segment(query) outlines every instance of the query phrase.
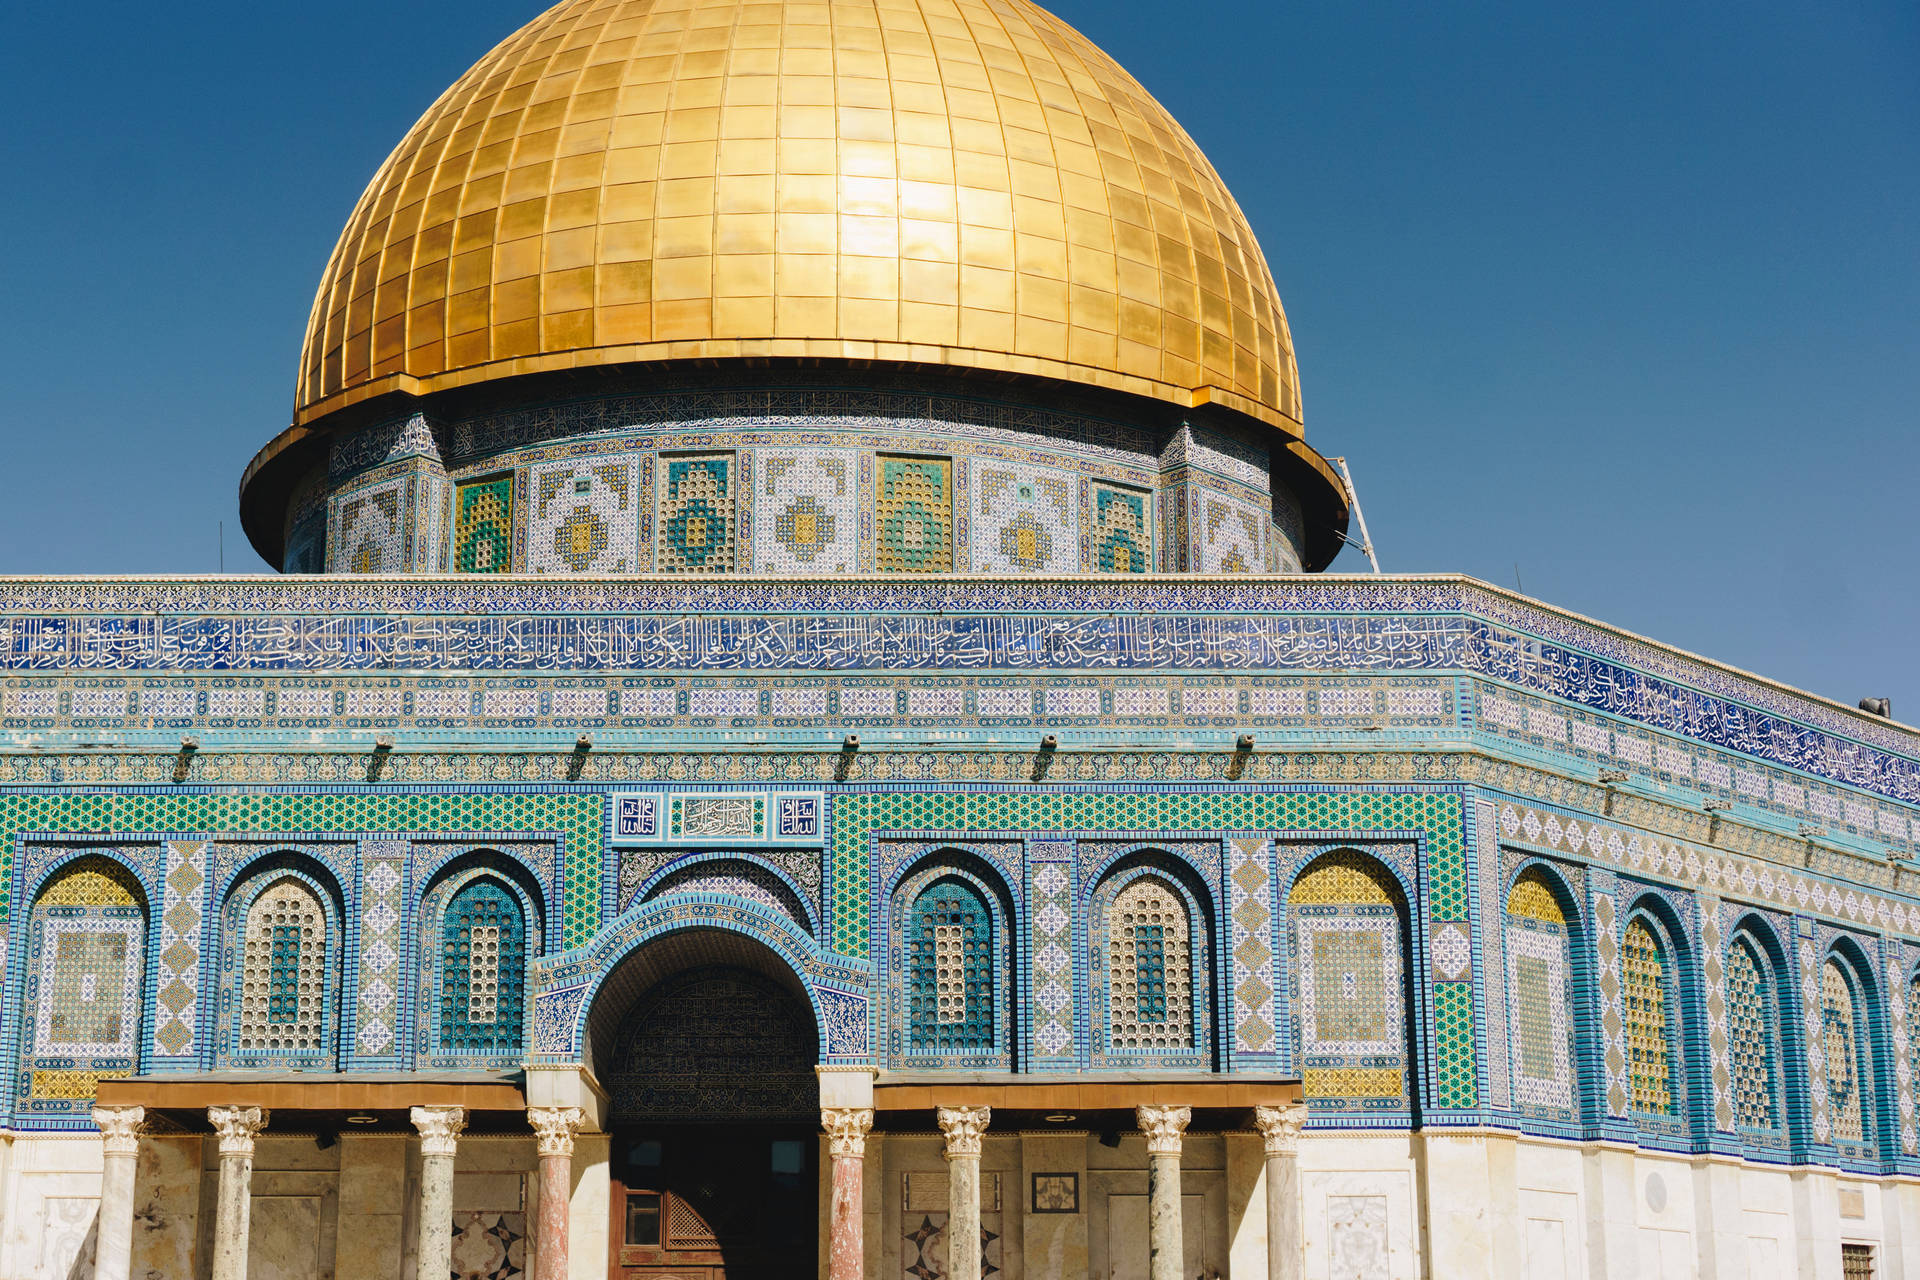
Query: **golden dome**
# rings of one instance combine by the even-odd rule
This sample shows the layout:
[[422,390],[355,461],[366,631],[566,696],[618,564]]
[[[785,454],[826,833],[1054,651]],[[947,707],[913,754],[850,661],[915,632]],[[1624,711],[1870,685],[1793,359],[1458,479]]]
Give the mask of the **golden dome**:
[[503,41],[429,109],[370,182],[331,257],[309,319],[297,396],[296,425],[391,390],[424,393],[537,371],[666,359],[782,356],[900,361],[1031,374],[1142,394],[1181,405],[1222,404],[1299,436],[1298,370],[1272,278],[1244,216],[1199,148],[1137,82],[1082,35],[1026,0],[835,0],[834,4],[727,0],[566,0]]

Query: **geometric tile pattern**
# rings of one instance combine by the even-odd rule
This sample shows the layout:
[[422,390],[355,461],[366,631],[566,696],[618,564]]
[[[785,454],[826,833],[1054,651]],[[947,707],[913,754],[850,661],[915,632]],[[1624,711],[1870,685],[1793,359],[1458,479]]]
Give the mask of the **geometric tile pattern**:
[[361,1055],[380,1057],[393,1049],[399,1039],[398,1012],[404,902],[402,891],[407,849],[405,841],[363,841],[361,852],[360,976],[355,1047]]
[[735,533],[734,454],[676,455],[662,460],[657,523],[659,543],[655,567],[662,572],[689,573],[729,573],[735,566]]
[[507,475],[457,485],[455,492],[455,517],[452,568],[455,573],[504,574],[512,570],[513,476]]
[[1771,970],[1755,945],[1742,934],[1727,948],[1726,975],[1729,1023],[1729,1049],[1732,1067],[1731,1101],[1736,1128],[1771,1132],[1780,1129],[1778,1098],[1778,1038]]
[[991,916],[984,901],[970,885],[949,877],[922,891],[913,903],[909,928],[908,1025],[911,1054],[946,1054],[990,1051],[994,1048],[995,975]]
[[1274,957],[1271,943],[1273,914],[1269,844],[1265,840],[1235,837],[1228,842],[1229,923],[1232,937],[1234,1048],[1239,1052],[1270,1053],[1275,1049],[1274,1002]]
[[1719,900],[1715,896],[1702,894],[1698,899],[1701,916],[1700,949],[1701,973],[1706,1019],[1711,1092],[1715,1127],[1722,1131],[1733,1131],[1735,1126],[1732,1090],[1732,1066],[1729,1060],[1729,1027],[1724,964],[1721,946]]
[[589,462],[560,461],[532,467],[528,477],[530,510],[527,549],[528,573],[585,574],[634,572],[639,568],[637,457],[615,455],[596,458]]
[[1508,984],[1497,958],[1504,954],[1503,928],[1505,913],[1501,899],[1502,869],[1498,846],[1497,816],[1493,805],[1486,802],[1474,802],[1477,916],[1483,956],[1495,962],[1484,964],[1481,994],[1485,1026],[1484,1041],[1487,1051],[1488,1104],[1501,1111],[1512,1105],[1509,1061]]
[[859,456],[852,450],[817,449],[761,450],[754,534],[754,569],[761,573],[851,573],[857,568]]
[[875,535],[877,568],[884,573],[929,573],[950,571],[954,566],[954,517],[952,507],[951,460],[882,456],[876,501]]
[[[1903,995],[1897,1010],[1904,1023],[1904,1034],[1897,1034],[1894,1041],[1896,1058],[1902,1068],[1899,1100],[1902,1119],[1902,1149],[1909,1154],[1915,1154],[1920,1132],[1914,1118],[1914,1092],[1916,1084],[1920,1084],[1920,976],[1889,984]],[[1902,967],[1889,966],[1891,972],[1898,974]]]
[[16,1079],[16,1098],[21,1111],[44,1115],[84,1115],[102,1078],[131,1076],[137,1063],[145,966],[146,913],[139,884],[118,863],[90,856],[71,864],[41,891],[29,915],[24,995],[24,1041]]
[[1210,490],[1195,489],[1195,497],[1202,505],[1205,515],[1200,527],[1199,571],[1203,573],[1243,574],[1263,573],[1267,570],[1262,537],[1263,526],[1270,523],[1270,514],[1251,504],[1226,497]]
[[1801,933],[1797,940],[1801,993],[1801,1007],[1804,1020],[1803,1041],[1807,1058],[1808,1092],[1811,1104],[1813,1134],[1817,1142],[1826,1143],[1832,1139],[1833,1127],[1830,1116],[1826,1069],[1827,1056],[1823,1044],[1823,997],[1815,948],[1810,935],[1811,921],[1795,921]]
[[562,791],[366,793],[298,792],[141,793],[72,791],[61,794],[0,793],[0,878],[8,873],[17,836],[24,831],[57,834],[103,831],[267,835],[308,832],[493,832],[519,835],[553,832],[563,836],[564,947],[575,947],[590,941],[597,929],[607,805],[606,796]]
[[438,1052],[445,1054],[510,1058],[522,1052],[526,987],[526,933],[524,917],[517,898],[494,878],[475,878],[457,892],[442,915]]
[[155,985],[156,1024],[153,1038],[157,1057],[193,1058],[197,1053],[198,993],[201,975],[202,931],[206,912],[205,897],[210,888],[206,862],[207,842],[196,840],[167,841]]
[[[1265,788],[1258,791],[1049,791],[935,790],[836,794],[832,799],[829,899],[833,949],[842,955],[866,959],[873,894],[872,838],[875,831],[964,832],[1068,833],[1085,831],[1285,833],[1303,831],[1407,831],[1420,833],[1428,908],[1436,919],[1462,919],[1468,909],[1462,804],[1458,795],[1444,791],[1404,790],[1332,791]],[[1444,1109],[1472,1109],[1477,1099],[1474,1009],[1469,982],[1434,982],[1436,1070],[1434,1085],[1435,1104]]]
[[1620,955],[1615,902],[1611,894],[1595,893],[1593,898],[1595,927],[1595,957],[1598,993],[1601,1013],[1602,1054],[1608,1117],[1623,1117],[1628,1114],[1629,1102],[1624,1017],[1622,1006]]
[[349,496],[335,496],[336,553],[330,570],[337,573],[388,574],[407,572],[407,540],[413,514],[409,507],[410,474],[403,473],[353,491]]
[[976,572],[1033,573],[1078,571],[1079,565],[1079,504],[1076,477],[1065,471],[983,462],[974,465],[974,518],[972,522],[972,569]]
[[1093,525],[1092,534],[1092,569],[1099,572],[1146,574],[1154,568],[1150,496],[1143,492],[1095,482],[1091,487]]
[[1028,845],[1031,881],[1029,919],[1032,938],[1031,1019],[1034,1060],[1071,1063],[1075,1060],[1073,943],[1072,930],[1074,846],[1073,842],[1037,840]]
[[244,936],[236,1050],[249,1053],[310,1055],[321,1051],[333,946],[326,914],[313,890],[297,878],[280,879],[257,898],[248,911]]

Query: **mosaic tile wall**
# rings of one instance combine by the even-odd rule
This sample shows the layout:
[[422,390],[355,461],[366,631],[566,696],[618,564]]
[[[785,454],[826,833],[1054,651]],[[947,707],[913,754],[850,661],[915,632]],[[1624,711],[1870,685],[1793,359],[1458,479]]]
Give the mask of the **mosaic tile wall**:
[[67,865],[46,885],[33,905],[24,954],[20,1025],[27,1029],[13,1089],[15,1110],[22,1115],[42,1117],[86,1116],[100,1079],[133,1075],[141,1044],[147,913],[145,892],[134,876],[116,862],[93,856]]
[[875,509],[876,566],[883,573],[928,573],[949,571],[955,567],[952,462],[946,459],[882,456],[879,460]]
[[657,526],[660,534],[655,566],[664,573],[725,573],[736,567],[736,495],[740,469],[738,456],[731,453],[665,456],[660,462],[662,477],[658,495]]
[[853,573],[858,568],[862,498],[871,483],[872,457],[850,449],[799,449],[762,452],[755,496],[754,568],[757,572],[823,574]]
[[640,458],[615,456],[580,462],[556,462],[530,468],[528,482],[529,503],[526,572],[564,574],[630,573],[642,569],[639,541]]
[[971,566],[973,572],[1008,573],[1056,573],[1077,571],[1082,565],[1080,529],[1080,479],[1068,472],[1049,468],[978,463],[972,469]]
[[501,574],[511,572],[513,567],[514,481],[510,475],[457,484],[454,489],[454,528],[451,561],[453,570],[460,573]]

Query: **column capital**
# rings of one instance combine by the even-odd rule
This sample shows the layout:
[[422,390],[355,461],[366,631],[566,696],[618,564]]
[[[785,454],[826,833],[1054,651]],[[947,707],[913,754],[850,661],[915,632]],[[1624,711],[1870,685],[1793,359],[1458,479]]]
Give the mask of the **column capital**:
[[873,1108],[855,1107],[822,1108],[821,1115],[822,1126],[829,1138],[829,1152],[832,1157],[863,1157],[866,1136],[873,1123],[875,1115]]
[[1144,1105],[1136,1107],[1137,1122],[1146,1137],[1148,1155],[1180,1155],[1184,1131],[1191,1118],[1191,1109],[1185,1106]]
[[1309,1115],[1308,1107],[1303,1102],[1285,1106],[1255,1106],[1255,1123],[1264,1140],[1265,1153],[1269,1156],[1288,1156],[1297,1154],[1301,1130]]
[[415,1106],[410,1109],[410,1119],[421,1135],[421,1148],[423,1155],[452,1157],[455,1153],[458,1137],[466,1128],[467,1114],[465,1107],[455,1106]]
[[585,1121],[585,1113],[581,1107],[563,1107],[530,1107],[527,1112],[528,1120],[536,1135],[537,1155],[542,1156],[572,1156],[575,1134]]
[[109,1155],[132,1155],[137,1153],[138,1137],[144,1118],[144,1107],[136,1106],[94,1106],[91,1113],[92,1119],[102,1134],[105,1153]]
[[944,1157],[949,1160],[965,1157],[977,1158],[981,1153],[981,1141],[990,1119],[990,1107],[983,1106],[937,1107],[937,1121],[945,1137]]
[[269,1109],[257,1107],[214,1106],[207,1109],[208,1119],[219,1139],[218,1150],[221,1156],[253,1156],[255,1136],[267,1126],[270,1116]]

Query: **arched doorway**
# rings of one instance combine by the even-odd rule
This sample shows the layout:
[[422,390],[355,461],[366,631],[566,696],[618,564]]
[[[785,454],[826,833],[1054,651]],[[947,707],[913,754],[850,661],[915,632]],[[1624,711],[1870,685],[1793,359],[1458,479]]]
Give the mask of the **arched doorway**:
[[772,1280],[810,1270],[817,1248],[818,1087],[814,1074],[819,1036],[805,992],[788,966],[760,943],[711,928],[669,935],[644,946],[610,974],[590,1014],[588,1035],[597,1075],[612,1097],[610,1276],[617,1280]]

